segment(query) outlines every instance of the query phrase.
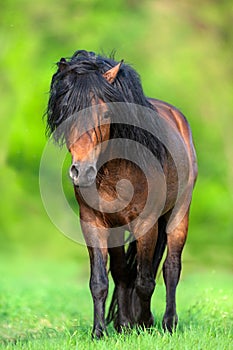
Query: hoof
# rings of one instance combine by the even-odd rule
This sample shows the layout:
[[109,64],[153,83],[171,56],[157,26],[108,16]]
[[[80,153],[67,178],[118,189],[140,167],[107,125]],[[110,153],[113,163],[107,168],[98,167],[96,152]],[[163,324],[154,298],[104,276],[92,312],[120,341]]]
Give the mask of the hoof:
[[128,320],[130,319],[124,317],[123,319],[119,320],[119,319],[114,322],[114,326],[115,330],[119,333],[122,333],[127,332],[132,329],[132,324],[131,320]]
[[139,325],[146,328],[151,328],[154,324],[154,318],[151,312],[150,315],[146,320],[144,319],[143,319],[139,321]]
[[118,325],[115,327],[116,331],[120,334],[125,333],[129,334],[132,330],[132,326],[128,324],[120,324],[122,325]]
[[146,328],[149,328],[153,326],[154,324],[154,318],[152,312],[151,315],[148,321],[147,320]]
[[164,330],[164,331],[168,331],[170,334],[174,333],[174,332],[176,329],[178,321],[178,317],[177,315],[171,316],[167,316],[165,315],[163,319],[162,325]]
[[102,338],[106,335],[108,335],[106,330],[105,330],[98,328],[94,328],[92,332],[92,338],[93,340],[97,340]]

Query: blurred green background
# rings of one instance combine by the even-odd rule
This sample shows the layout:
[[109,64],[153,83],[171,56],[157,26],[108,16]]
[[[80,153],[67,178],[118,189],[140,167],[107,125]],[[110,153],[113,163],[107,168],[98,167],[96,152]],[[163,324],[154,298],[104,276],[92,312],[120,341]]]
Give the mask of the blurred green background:
[[198,155],[199,177],[193,198],[189,234],[184,256],[186,270],[199,268],[224,269],[230,270],[232,262],[233,202],[232,184],[233,176],[233,151],[232,147],[233,113],[233,62],[232,58],[233,36],[233,22],[232,1],[208,1],[204,0],[188,1],[173,0],[153,1],[123,0],[116,1],[96,0],[41,0],[37,2],[26,0],[5,0],[1,5],[0,17],[1,21],[0,80],[1,89],[0,120],[0,162],[1,170],[0,193],[0,241],[2,261],[10,260],[14,257],[24,257],[35,261],[44,259],[85,261],[87,257],[86,248],[73,242],[61,234],[49,219],[41,201],[38,178],[41,155],[47,141],[45,135],[45,124],[42,119],[46,106],[51,77],[56,68],[55,63],[62,57],[69,57],[78,49],[109,53],[115,48],[117,60],[123,59],[140,73],[145,94],[172,103],[185,114],[191,125]]

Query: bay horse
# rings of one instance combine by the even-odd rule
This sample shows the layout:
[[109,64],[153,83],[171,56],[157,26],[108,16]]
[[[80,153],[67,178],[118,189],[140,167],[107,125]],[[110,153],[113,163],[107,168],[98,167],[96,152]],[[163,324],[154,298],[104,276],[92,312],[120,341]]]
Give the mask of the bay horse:
[[[147,98],[144,94],[139,76],[131,66],[122,62],[116,62],[113,57],[105,57],[83,50],[77,50],[71,58],[63,58],[57,63],[58,68],[52,79],[47,110],[47,133],[58,143],[66,145],[72,157],[72,162],[69,172],[79,207],[81,226],[89,253],[91,271],[90,286],[94,307],[94,321],[92,336],[98,338],[107,333],[106,325],[113,320],[118,333],[127,327],[139,326],[152,327],[154,320],[151,311],[151,298],[154,291],[156,274],[166,247],[168,252],[162,269],[166,288],[166,308],[162,324],[164,329],[172,333],[178,322],[176,310],[176,288],[179,280],[181,268],[181,256],[187,235],[191,197],[197,175],[196,155],[188,122],[181,112],[173,106],[157,99]],[[109,284],[107,262],[110,256],[109,267],[115,286],[107,318],[105,318],[105,307]],[[120,143],[120,152],[115,151]]]

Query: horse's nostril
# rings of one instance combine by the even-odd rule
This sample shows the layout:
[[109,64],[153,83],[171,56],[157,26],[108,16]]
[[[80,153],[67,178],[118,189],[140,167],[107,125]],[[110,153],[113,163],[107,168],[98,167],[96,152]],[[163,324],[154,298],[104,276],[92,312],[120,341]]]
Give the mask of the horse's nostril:
[[88,166],[90,167],[86,170],[86,174],[87,178],[91,180],[92,179],[95,177],[97,172],[96,173],[96,168],[93,166]]
[[80,164],[77,164],[73,163],[70,168],[69,173],[70,177],[72,181],[75,186],[88,186],[94,182],[97,172],[96,167],[92,165],[82,165],[80,168]]
[[79,172],[76,166],[73,164],[70,168],[70,177],[73,179],[78,178]]

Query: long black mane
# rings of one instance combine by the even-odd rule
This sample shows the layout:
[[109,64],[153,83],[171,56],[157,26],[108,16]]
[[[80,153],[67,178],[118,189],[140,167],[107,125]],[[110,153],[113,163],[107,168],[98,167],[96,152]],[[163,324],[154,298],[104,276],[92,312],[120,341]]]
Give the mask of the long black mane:
[[[49,101],[47,111],[47,135],[53,134],[54,140],[60,144],[64,143],[69,133],[69,127],[58,128],[60,125],[71,117],[77,115],[77,113],[91,107],[94,99],[97,105],[101,99],[105,103],[121,102],[147,107],[152,113],[154,118],[156,118],[156,111],[144,95],[139,75],[130,65],[123,63],[114,82],[110,84],[103,76],[104,73],[118,64],[113,58],[109,58],[98,55],[92,52],[88,52],[83,50],[79,50],[68,60],[63,59],[58,64],[58,69],[52,78]],[[114,124],[114,120],[112,120],[111,131],[111,138],[127,138],[139,142],[150,149],[156,155],[158,159],[161,159],[163,152],[162,146],[154,136],[141,128],[127,124],[123,125],[118,124]],[[134,118],[138,118],[137,113],[131,113]]]

